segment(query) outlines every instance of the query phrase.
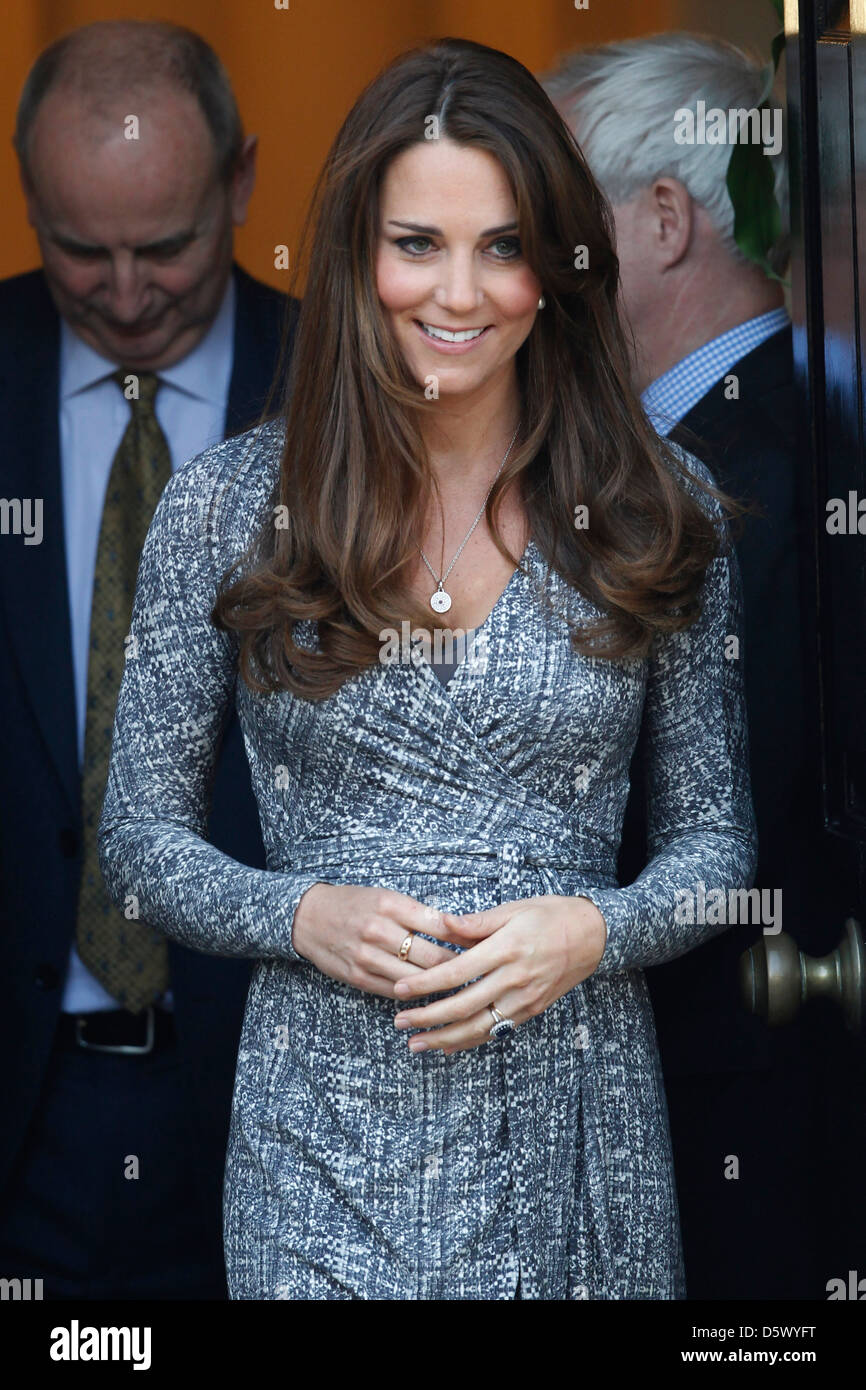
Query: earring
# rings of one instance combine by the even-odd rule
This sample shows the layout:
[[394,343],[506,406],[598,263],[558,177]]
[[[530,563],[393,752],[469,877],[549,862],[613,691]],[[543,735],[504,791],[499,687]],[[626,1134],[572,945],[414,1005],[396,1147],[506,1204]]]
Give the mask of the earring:
[[545,307],[546,301],[543,295],[538,299],[538,309],[540,310]]

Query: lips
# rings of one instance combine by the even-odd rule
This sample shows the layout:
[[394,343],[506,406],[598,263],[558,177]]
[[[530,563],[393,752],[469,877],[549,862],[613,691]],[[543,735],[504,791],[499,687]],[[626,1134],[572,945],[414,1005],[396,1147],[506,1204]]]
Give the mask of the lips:
[[438,352],[450,355],[459,355],[471,350],[486,338],[492,330],[492,324],[482,327],[474,326],[463,329],[448,329],[439,325],[434,325],[415,319],[415,323],[421,336],[426,344]]
[[477,337],[483,332],[483,328],[470,328],[462,330],[452,330],[434,325],[421,321],[425,332],[439,340],[453,342],[468,341]]

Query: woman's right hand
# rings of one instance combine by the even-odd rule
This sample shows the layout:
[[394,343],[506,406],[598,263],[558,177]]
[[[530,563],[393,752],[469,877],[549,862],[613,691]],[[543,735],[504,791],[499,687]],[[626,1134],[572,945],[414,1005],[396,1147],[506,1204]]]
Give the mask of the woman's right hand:
[[400,947],[410,933],[422,932],[450,942],[441,912],[403,893],[381,888],[315,883],[302,895],[294,916],[292,943],[296,951],[325,974],[363,991],[395,999],[394,982],[415,971],[419,973],[454,957],[454,952],[417,936],[413,938],[407,959],[399,960]]

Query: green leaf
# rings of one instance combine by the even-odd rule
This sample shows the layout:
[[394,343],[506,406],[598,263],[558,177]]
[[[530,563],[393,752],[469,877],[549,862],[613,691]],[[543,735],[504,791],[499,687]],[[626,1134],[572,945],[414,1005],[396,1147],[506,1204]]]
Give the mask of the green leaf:
[[[783,284],[787,283],[771,269],[767,258],[769,251],[781,232],[781,214],[775,195],[775,184],[771,160],[763,153],[763,146],[737,142],[732,148],[726,181],[735,216],[734,235],[736,243],[745,256],[760,266],[769,277]],[[771,60],[762,71],[761,109],[766,108],[785,43],[784,28],[773,37],[771,48]],[[783,0],[771,0],[780,23],[784,24]]]
[[781,279],[770,267],[767,258],[768,252],[781,233],[781,214],[775,195],[774,176],[771,162],[759,144],[738,143],[733,146],[728,168],[726,183],[735,214],[734,237],[738,246],[746,257],[762,267],[767,275],[774,279]]

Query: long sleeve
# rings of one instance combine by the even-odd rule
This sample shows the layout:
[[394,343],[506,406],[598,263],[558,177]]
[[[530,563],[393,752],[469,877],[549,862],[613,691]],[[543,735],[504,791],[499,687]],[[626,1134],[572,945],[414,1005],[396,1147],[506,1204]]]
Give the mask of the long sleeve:
[[[742,588],[738,562],[717,500],[701,498],[724,538],[722,550],[709,565],[702,589],[702,611],[698,620],[683,632],[657,639],[650,659],[644,711],[647,739],[647,814],[649,863],[629,887],[588,889],[580,894],[592,900],[605,918],[608,936],[596,975],[656,965],[686,952],[727,928],[727,912],[701,910],[704,903],[722,902],[712,891],[723,893],[726,906],[732,890],[750,888],[757,866],[757,837],[748,768],[748,734],[742,665]],[[687,455],[689,467],[711,480],[703,466]]]
[[98,834],[100,866],[108,891],[117,906],[183,944],[203,952],[227,956],[300,958],[291,945],[293,917],[301,896],[318,879],[309,875],[250,869],[205,840],[217,754],[232,706],[237,669],[235,637],[214,627],[209,619],[220,572],[228,566],[216,547],[208,502],[215,490],[211,449],[178,470],[165,486],[150,526],[140,560],[125,667],[116,708],[108,782]]

